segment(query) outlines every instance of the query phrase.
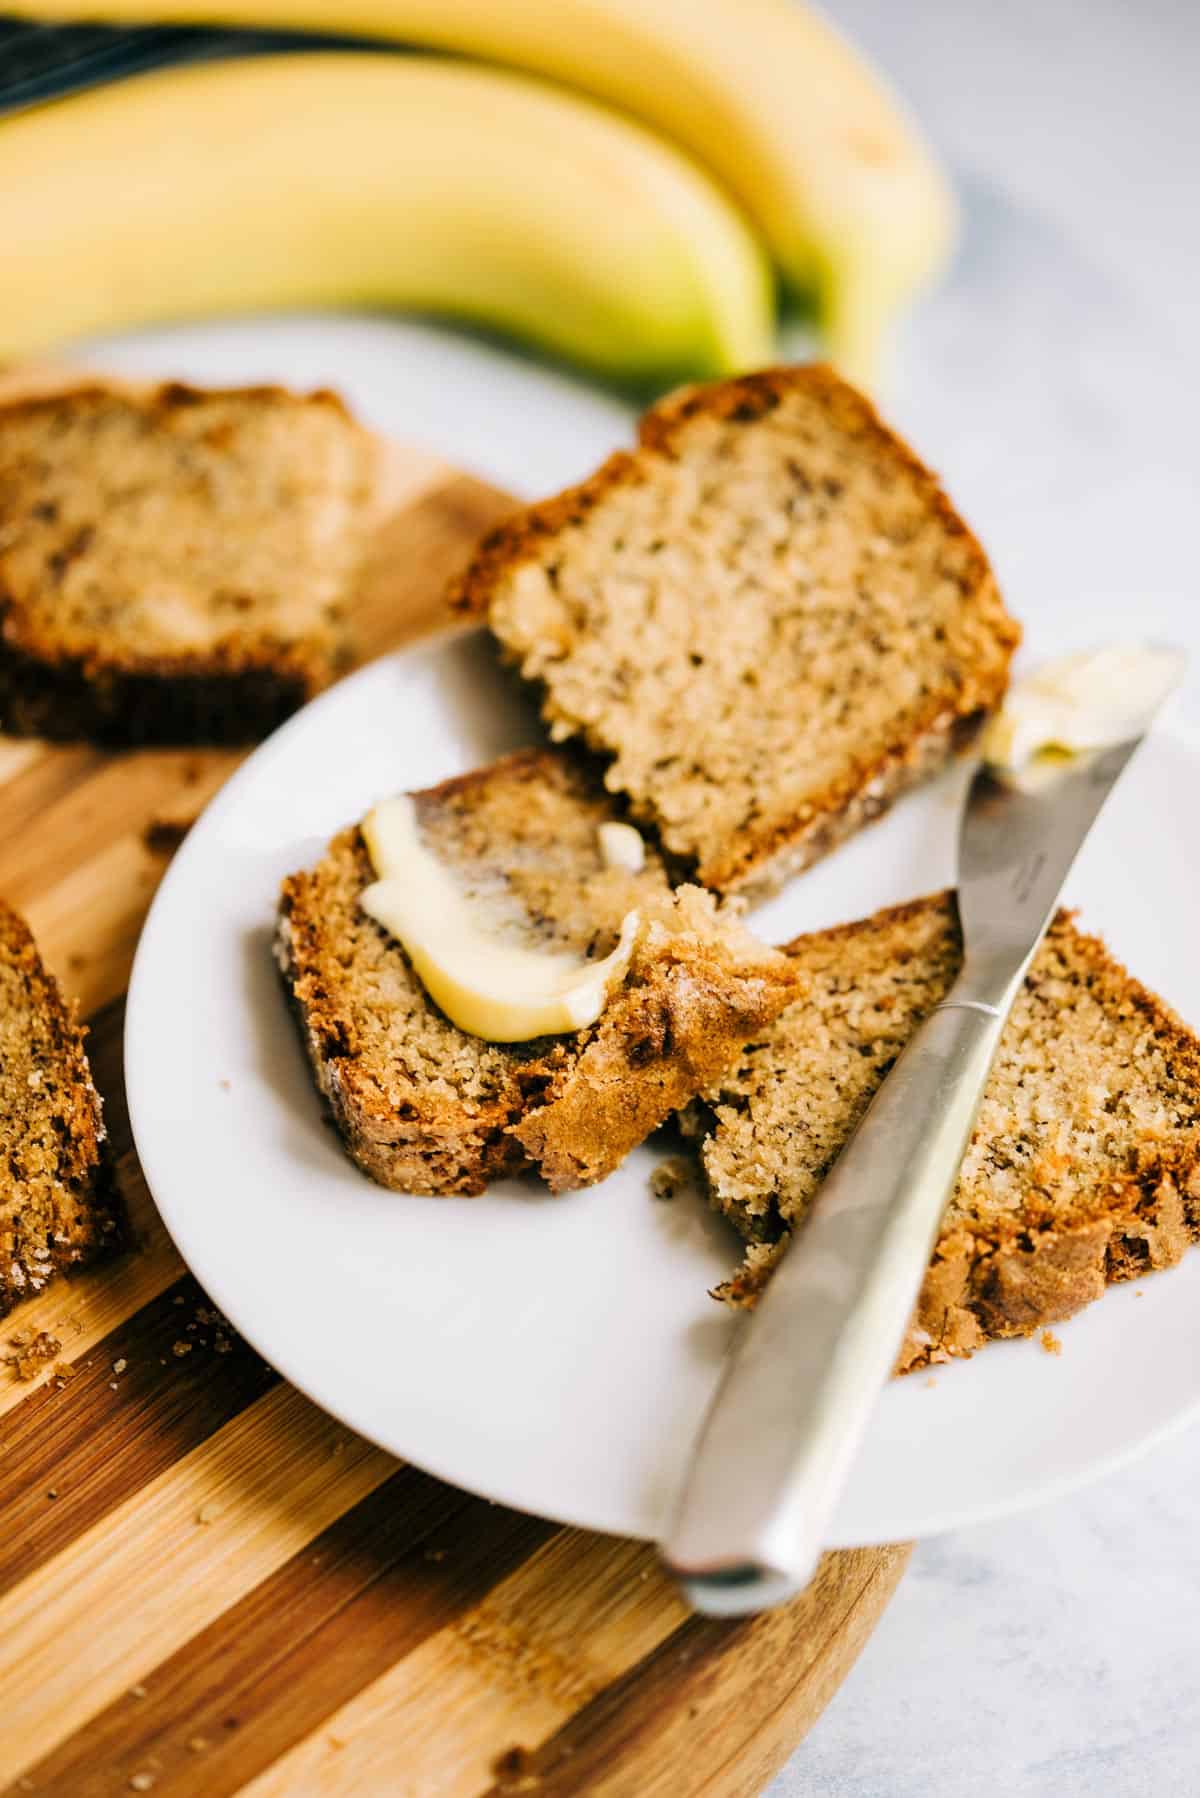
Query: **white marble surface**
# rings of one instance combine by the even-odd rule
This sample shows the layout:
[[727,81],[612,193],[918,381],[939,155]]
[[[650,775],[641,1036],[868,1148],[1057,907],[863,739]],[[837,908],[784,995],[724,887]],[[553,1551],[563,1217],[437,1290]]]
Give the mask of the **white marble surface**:
[[[967,211],[967,238],[953,279],[906,331],[888,407],[940,469],[988,544],[1034,653],[1124,630],[1152,630],[1187,643],[1198,657],[1187,703],[1200,711],[1200,612],[1194,541],[1200,512],[1195,420],[1200,378],[1194,323],[1200,289],[1196,192],[1200,175],[1200,8],[1183,0],[830,0],[830,7],[894,75],[959,175]],[[1154,1798],[1200,1792],[1200,1529],[1200,1433],[1191,1432],[1098,1486],[1039,1512],[922,1544],[891,1608],[832,1706],[771,1789],[778,1798],[1069,1798],[1083,1792]],[[485,345],[425,325],[370,319],[343,322],[295,320],[165,332],[92,350],[107,365],[215,378],[336,382],[369,418],[525,493],[548,489],[582,473],[627,433],[630,411],[618,400]]]

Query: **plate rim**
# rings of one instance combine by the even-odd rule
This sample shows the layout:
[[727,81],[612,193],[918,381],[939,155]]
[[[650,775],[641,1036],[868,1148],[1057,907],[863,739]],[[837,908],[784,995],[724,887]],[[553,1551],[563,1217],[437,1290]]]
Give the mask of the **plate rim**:
[[[549,1516],[499,1481],[483,1487],[464,1482],[460,1469],[450,1471],[428,1456],[414,1461],[359,1414],[353,1391],[326,1393],[309,1372],[294,1368],[290,1349],[261,1348],[257,1317],[248,1317],[236,1296],[230,1304],[220,1260],[211,1265],[202,1250],[194,1260],[172,1225],[157,1194],[171,1182],[147,1145],[154,1135],[140,1127],[139,1081],[129,1077],[139,1064],[138,1046],[150,983],[148,969],[156,935],[191,861],[203,851],[203,838],[190,830],[157,888],[141,928],[127,985],[122,1047],[127,1113],[135,1152],[158,1218],[186,1265],[243,1338],[300,1394],[377,1448],[458,1489],[530,1516]],[[922,1507],[920,1522],[891,1532],[888,1539],[934,1536],[977,1523],[987,1523],[1053,1502],[1121,1469],[1200,1420],[1200,1381],[1192,1399],[1143,1432],[1126,1435],[1119,1444],[1050,1479],[1026,1495],[1008,1494],[993,1501]],[[436,654],[452,643],[486,636],[486,627],[448,623],[410,643],[374,657],[301,708],[257,746],[204,806],[195,823],[208,827],[236,803],[241,791],[285,751],[293,735],[310,730],[325,710],[344,703],[349,692],[390,668]],[[550,1519],[563,1526],[639,1540],[625,1524],[605,1515],[603,1506],[588,1512],[556,1507]],[[1200,760],[1200,725],[1171,708],[1155,732],[1175,739]],[[829,1548],[868,1546],[857,1537],[844,1540],[835,1532]],[[988,1344],[994,1352],[1012,1345]]]

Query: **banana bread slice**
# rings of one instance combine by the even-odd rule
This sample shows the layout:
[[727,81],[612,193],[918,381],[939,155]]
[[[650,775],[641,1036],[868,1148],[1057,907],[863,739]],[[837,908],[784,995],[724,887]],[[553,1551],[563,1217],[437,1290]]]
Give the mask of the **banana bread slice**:
[[778,369],[684,391],[652,409],[642,421],[638,451],[614,456],[586,483],[501,525],[483,544],[452,596],[459,608],[485,614],[508,655],[543,689],[543,710],[556,740],[578,735],[610,760],[606,779],[707,886],[722,891],[775,887],[887,807],[895,794],[940,766],[1002,696],[1019,630],[1002,605],[984,554],[931,475],[858,394],[824,366]]
[[100,1099],[93,1085],[84,1048],[84,1035],[43,963],[26,924],[0,900],[0,1317],[23,1298],[40,1291],[53,1274],[88,1261],[119,1242],[121,1215],[106,1151]]
[[260,738],[334,676],[346,656],[340,612],[358,562],[374,467],[375,447],[332,393],[293,394],[273,387],[209,392],[173,383],[142,391],[99,384],[10,401],[0,408],[0,727],[9,732],[119,744],[248,742]]
[[[1007,1025],[978,1119],[901,1354],[902,1369],[969,1353],[988,1338],[1026,1334],[1075,1313],[1112,1283],[1175,1264],[1200,1233],[1200,1040],[1060,910],[1034,961]],[[786,951],[808,977],[809,989],[684,1116],[685,1129],[696,1138],[710,1196],[750,1243],[744,1267],[722,1295],[751,1303],[890,1066],[920,1021],[946,993],[961,964],[961,941],[953,895],[945,893],[886,910],[859,923],[798,938]]]
[[579,1032],[517,1044],[492,1044],[458,1030],[428,997],[403,950],[358,903],[375,876],[358,827],[341,832],[314,870],[292,876],[283,885],[275,951],[316,1077],[351,1156],[385,1187],[412,1192],[476,1194],[492,1179],[535,1163],[554,1192],[592,1183],[609,1173],[652,1129],[708,1082],[797,995],[803,974],[787,957],[758,943],[711,895],[689,886],[673,891],[660,857],[650,845],[640,872],[605,865],[597,826],[617,816],[614,802],[572,756],[533,748],[413,796],[422,837],[482,906],[521,938],[599,958],[613,949],[624,914],[636,907],[644,924],[627,974],[595,1024]]

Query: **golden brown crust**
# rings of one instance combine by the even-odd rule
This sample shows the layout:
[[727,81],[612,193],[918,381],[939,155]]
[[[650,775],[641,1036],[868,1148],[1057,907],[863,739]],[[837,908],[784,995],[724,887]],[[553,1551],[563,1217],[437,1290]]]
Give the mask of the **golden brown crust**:
[[498,1177],[537,1162],[552,1191],[562,1191],[600,1179],[795,996],[800,978],[786,958],[751,942],[735,921],[718,918],[711,896],[690,888],[675,896],[653,847],[640,874],[604,868],[596,825],[614,815],[614,804],[572,754],[533,748],[414,795],[422,831],[460,878],[508,908],[524,927],[580,953],[607,951],[629,909],[638,909],[646,924],[629,973],[595,1026],[575,1034],[514,1045],[487,1044],[456,1029],[427,997],[400,946],[360,909],[359,896],[374,876],[358,829],[341,833],[317,867],[284,882],[275,950],[319,1087],[353,1159],[381,1184],[403,1191],[474,1194]]
[[554,1192],[571,1190],[601,1180],[626,1154],[726,1068],[750,1036],[763,1029],[798,995],[794,973],[776,962],[740,968],[725,942],[689,935],[683,942],[667,940],[635,968],[626,989],[578,1043],[521,1072],[522,1087],[539,1098],[536,1107],[510,1127]]
[[[488,536],[451,592],[452,605],[480,617],[490,615],[508,652],[545,686],[546,712],[556,730],[574,730],[600,755],[622,757],[624,747],[610,717],[598,726],[555,698],[555,657],[528,656],[528,645],[498,618],[492,602],[522,566],[548,557],[555,540],[576,530],[613,493],[652,481],[657,468],[688,454],[688,429],[697,421],[752,426],[789,398],[802,394],[826,412],[848,454],[902,471],[934,529],[954,548],[955,579],[978,620],[979,655],[951,679],[931,688],[921,705],[908,707],[894,734],[864,755],[850,755],[840,771],[791,810],[765,810],[716,835],[693,832],[689,854],[701,882],[719,891],[770,891],[886,808],[900,792],[937,770],[972,734],[1003,693],[1020,630],[1001,604],[984,552],[934,477],[904,443],[882,423],[871,404],[822,364],[803,368],[777,368],[669,395],[641,420],[638,451],[613,455],[589,480],[512,518]],[[630,799],[634,814],[665,830],[664,839],[678,854],[691,828],[676,824],[677,810],[652,773]]]
[[[1069,912],[1058,913],[1029,974],[1020,1012],[1006,1034],[955,1199],[947,1213],[898,1362],[900,1371],[969,1354],[989,1338],[1028,1335],[1074,1314],[1113,1283],[1176,1264],[1189,1244],[1200,1238],[1200,1042],[1165,1003],[1128,974],[1097,938],[1077,931]],[[953,976],[960,949],[951,895],[941,894],[882,911],[866,920],[796,939],[787,949],[811,968],[845,969],[838,986],[845,1042],[867,1048],[878,1025],[858,963],[892,953],[896,972],[929,983],[919,1006],[897,985],[898,1036],[911,1029]],[[743,1268],[721,1293],[736,1303],[753,1305],[787,1239],[769,1217],[753,1218],[736,1204],[722,1207],[753,1240]],[[1068,1130],[1049,1068],[1070,1062],[1073,1090],[1091,1080],[1097,1089],[1086,1126]],[[714,1111],[691,1117],[693,1134],[714,1129]],[[836,1129],[847,1134],[864,1100],[861,1094]],[[885,1058],[867,1081],[866,1097],[891,1063]],[[1030,1104],[1022,1119],[1013,1109],[1020,1088]],[[1037,1052],[1021,1050],[1021,1033]]]
[[0,1316],[41,1289],[54,1274],[83,1265],[120,1245],[123,1217],[107,1151],[100,1100],[93,1085],[84,1046],[84,1034],[45,967],[25,922],[0,900]]
[[[29,394],[0,402],[0,474],[8,531],[0,530],[0,723],[11,733],[107,743],[240,743],[258,740],[344,669],[350,652],[328,609],[307,628],[260,618],[261,569],[247,592],[215,595],[230,611],[202,646],[162,645],[106,626],[66,631],[55,592],[77,562],[89,565],[89,602],[119,623],[131,597],[151,611],[153,594],[131,595],[118,577],[107,592],[106,533],[118,529],[102,483],[112,472],[86,434],[105,409],[134,421],[147,438],[169,439],[179,470],[159,469],[163,526],[155,534],[160,558],[169,547],[177,509],[187,494],[192,532],[180,547],[181,568],[196,564],[197,493],[205,486],[208,530],[227,544],[242,530],[251,549],[254,509],[270,512],[269,489],[250,498],[256,471],[247,465],[236,480],[220,465],[239,451],[239,418],[301,411],[335,417],[350,452],[345,470],[330,479],[351,521],[365,506],[373,449],[337,395],[323,388],[301,396],[274,385],[210,391],[175,382],[142,388],[93,380],[59,391]],[[46,567],[32,587],[32,550],[25,549],[19,571],[13,555],[29,519],[46,536]],[[174,427],[200,408],[215,415],[201,435],[204,463],[186,440],[176,445]],[[309,574],[301,544],[294,567],[279,570],[278,587],[302,587]],[[54,539],[64,492],[74,521],[57,544]],[[276,477],[287,452],[276,445]],[[45,439],[21,429],[41,425]],[[140,469],[132,488],[145,483]]]

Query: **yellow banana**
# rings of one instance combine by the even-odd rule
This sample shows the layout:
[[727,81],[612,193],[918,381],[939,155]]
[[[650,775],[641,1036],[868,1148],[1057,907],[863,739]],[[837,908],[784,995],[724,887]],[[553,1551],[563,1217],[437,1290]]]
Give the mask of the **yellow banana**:
[[440,58],[332,52],[202,64],[158,72],[47,105],[0,122],[0,206],[4,246],[0,356],[28,353],[71,337],[181,316],[315,304],[395,305],[456,316],[499,328],[620,379],[657,380],[735,369],[769,358],[773,325],[769,270],[752,234],[728,199],[686,157],[634,124],[578,97],[515,74]]
[[954,207],[948,188],[916,129],[884,84],[825,20],[795,0],[23,0],[15,9],[40,18],[201,21],[359,33],[448,49],[518,66],[567,83],[634,114],[707,164],[758,227],[789,285],[815,295],[832,355],[852,375],[869,375],[888,318],[942,265],[954,237]]

